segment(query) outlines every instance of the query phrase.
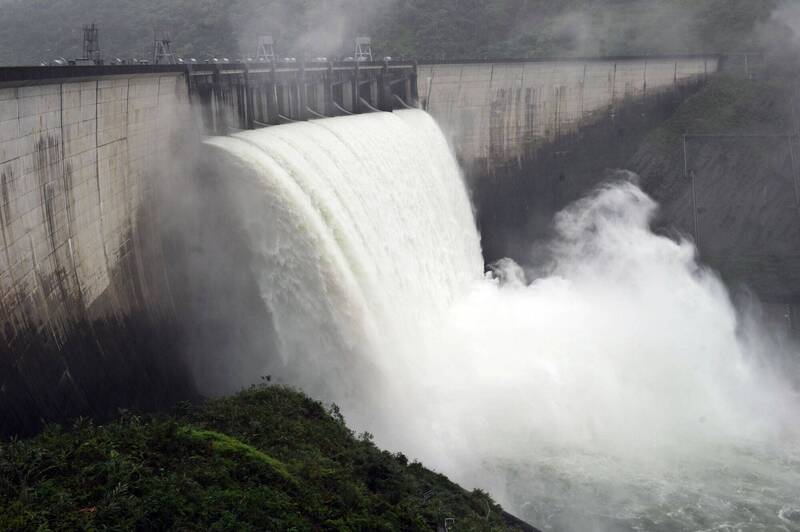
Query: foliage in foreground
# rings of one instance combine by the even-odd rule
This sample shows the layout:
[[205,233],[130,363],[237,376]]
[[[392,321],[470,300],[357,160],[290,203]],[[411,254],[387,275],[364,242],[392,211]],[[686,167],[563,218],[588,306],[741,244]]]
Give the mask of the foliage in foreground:
[[357,438],[346,426],[336,407],[326,410],[322,404],[285,387],[259,387],[196,407],[185,406],[169,416],[141,417],[127,413],[115,422],[101,427],[81,419],[69,430],[53,425],[33,439],[0,444],[0,530],[71,530],[90,529],[129,530],[431,530],[451,516],[460,530],[511,530],[500,509],[483,491],[467,492],[444,477],[401,455],[378,450],[367,433]]

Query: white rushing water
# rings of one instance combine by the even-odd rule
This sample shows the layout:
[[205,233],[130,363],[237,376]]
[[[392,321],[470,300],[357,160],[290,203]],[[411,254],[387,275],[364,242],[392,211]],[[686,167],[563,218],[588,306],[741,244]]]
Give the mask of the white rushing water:
[[696,264],[693,245],[654,235],[648,227],[657,205],[630,182],[608,185],[557,216],[555,241],[539,248],[549,266],[527,275],[509,260],[485,277],[474,218],[460,172],[443,136],[430,117],[419,111],[363,115],[275,127],[206,142],[228,178],[241,183],[240,212],[258,260],[254,266],[262,296],[272,314],[280,360],[264,358],[264,370],[321,398],[338,402],[354,426],[374,433],[380,445],[406,453],[472,487],[488,488],[501,502],[542,528],[575,530],[800,529],[800,471],[797,394],[786,375],[786,361],[795,356],[761,324],[742,321],[718,277]]

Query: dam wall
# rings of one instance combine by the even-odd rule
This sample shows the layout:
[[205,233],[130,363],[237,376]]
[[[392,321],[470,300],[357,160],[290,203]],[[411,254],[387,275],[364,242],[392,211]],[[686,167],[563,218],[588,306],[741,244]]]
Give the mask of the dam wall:
[[[602,117],[630,112],[624,100],[670,90],[714,72],[719,66],[714,58],[646,59],[442,64],[418,65],[409,62],[191,65],[150,65],[0,68],[0,436],[36,432],[45,420],[60,421],[81,416],[109,419],[121,408],[154,409],[196,396],[195,383],[205,392],[203,367],[252,375],[252,367],[230,368],[224,353],[269,351],[262,336],[250,346],[237,329],[225,329],[231,315],[247,316],[252,327],[264,330],[263,303],[251,282],[226,274],[253,259],[228,252],[240,236],[229,228],[230,203],[195,163],[200,137],[307,119],[422,106],[436,118],[452,139],[462,163],[492,171],[500,166],[519,165],[549,139],[563,137]],[[219,246],[221,260],[214,270],[202,257],[202,246]],[[480,212],[495,213],[505,210],[479,204]],[[550,184],[547,179],[525,177],[525,182]],[[219,302],[234,294],[231,308]],[[482,229],[489,236],[492,228],[482,219]]]
[[174,398],[184,398],[192,391],[176,354],[174,334],[175,315],[171,305],[159,234],[158,186],[173,177],[167,157],[183,135],[182,130],[190,122],[188,90],[183,74],[157,71],[90,78],[74,77],[48,81],[0,82],[0,222],[3,242],[0,260],[0,434],[28,433],[40,427],[40,419],[63,419],[81,415],[112,416],[120,406],[156,407]]
[[615,108],[632,99],[639,99],[703,79],[719,69],[720,59],[714,56],[697,57],[569,59],[540,61],[464,62],[419,65],[417,75],[420,103],[437,121],[450,137],[458,158],[470,172],[485,174],[507,164],[522,165],[523,160],[533,155],[542,144],[571,133],[603,116],[615,113]]

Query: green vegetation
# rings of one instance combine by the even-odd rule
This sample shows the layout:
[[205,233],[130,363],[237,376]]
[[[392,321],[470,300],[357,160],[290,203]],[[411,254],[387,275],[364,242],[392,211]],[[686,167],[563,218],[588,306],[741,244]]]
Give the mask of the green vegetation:
[[377,56],[428,58],[507,57],[749,51],[757,46],[764,24],[782,0],[229,0],[5,0],[0,27],[0,64],[36,64],[61,56],[72,58],[81,55],[81,24],[95,21],[101,27],[101,46],[107,58],[150,58],[154,29],[170,30],[177,53],[202,59],[212,56],[232,58],[254,54],[258,34],[274,34],[279,55],[349,56],[352,36],[363,31],[373,36]]
[[703,89],[683,102],[674,115],[653,131],[646,139],[648,143],[658,146],[669,147],[679,142],[683,134],[780,134],[792,132],[793,115],[792,104],[795,92],[793,81],[778,77],[760,80],[745,80],[741,76],[719,75],[711,78]]
[[329,409],[299,393],[283,387],[259,387],[196,407],[184,406],[170,416],[139,417],[126,412],[119,420],[102,427],[81,419],[69,431],[53,425],[33,439],[0,444],[0,530],[350,530],[432,530],[447,517],[455,517],[459,530],[511,530],[499,507],[482,491],[467,492],[442,476],[401,455],[378,450],[366,433],[357,438],[346,426],[336,406]]

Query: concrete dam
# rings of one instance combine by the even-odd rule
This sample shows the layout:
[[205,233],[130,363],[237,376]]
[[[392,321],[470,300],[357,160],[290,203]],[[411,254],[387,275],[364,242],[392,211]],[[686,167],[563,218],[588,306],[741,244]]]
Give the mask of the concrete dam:
[[191,163],[202,137],[317,118],[419,107],[427,110],[448,134],[459,159],[473,176],[490,175],[496,166],[515,164],[550,139],[573,132],[626,101],[701,81],[720,69],[720,58],[714,56],[431,64],[399,63],[329,63],[290,65],[200,65],[193,68],[162,66],[0,68],[0,219],[3,237],[0,258],[0,433],[7,435],[33,433],[46,421],[86,416],[109,418],[121,408],[156,408],[198,396],[196,372],[182,334],[188,320],[179,300],[191,289],[165,256],[176,252],[168,221],[175,214],[171,203],[196,170]]
[[445,131],[450,133],[457,156],[468,169],[478,174],[491,173],[498,166],[518,163],[544,143],[573,132],[596,119],[599,113],[610,112],[627,101],[670,90],[684,84],[702,80],[719,69],[721,58],[715,57],[652,58],[632,58],[549,61],[521,61],[501,64],[467,63],[420,65],[418,75],[419,93],[422,107],[435,117]]

